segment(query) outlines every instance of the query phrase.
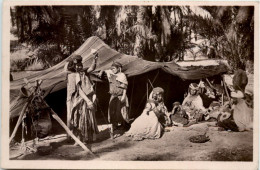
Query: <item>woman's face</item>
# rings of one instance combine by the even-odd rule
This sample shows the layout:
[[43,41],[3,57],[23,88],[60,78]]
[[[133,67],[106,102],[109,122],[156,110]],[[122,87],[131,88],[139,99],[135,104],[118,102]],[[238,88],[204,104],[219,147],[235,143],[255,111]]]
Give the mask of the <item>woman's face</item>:
[[158,102],[162,102],[163,101],[163,97],[162,94],[157,93],[153,93],[153,97],[152,95],[153,99],[154,100]]
[[158,102],[162,102],[163,100],[163,95],[162,94],[158,94],[157,99]]
[[190,89],[190,94],[192,95],[196,95],[197,91],[198,90],[192,89]]
[[79,64],[75,65],[75,68],[76,72],[79,72],[83,70],[83,68],[82,64]]

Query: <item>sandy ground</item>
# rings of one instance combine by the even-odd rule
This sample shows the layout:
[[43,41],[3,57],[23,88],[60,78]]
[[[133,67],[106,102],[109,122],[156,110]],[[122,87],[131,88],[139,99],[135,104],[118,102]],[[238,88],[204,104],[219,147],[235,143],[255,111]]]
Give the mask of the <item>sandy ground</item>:
[[[125,161],[133,161],[137,160],[142,161],[165,161],[169,160],[182,161],[253,161],[253,132],[237,132],[217,131],[218,128],[214,126],[215,122],[206,122],[188,127],[173,127],[170,132],[165,132],[163,136],[160,139],[152,140],[134,141],[130,138],[123,135],[115,139],[110,139],[109,136],[108,129],[103,127],[102,130],[98,136],[96,142],[92,144],[92,150],[96,156],[93,156],[85,151],[80,147],[67,142],[65,135],[52,136],[48,139],[39,142],[36,146],[51,145],[52,149],[50,153],[44,156],[39,154],[38,152],[34,153],[25,152],[22,155],[18,145],[10,148],[10,159],[27,160],[102,160]],[[211,140],[205,143],[191,143],[188,139],[192,136],[205,134],[205,131]],[[123,131],[119,131],[118,132],[123,133]]]

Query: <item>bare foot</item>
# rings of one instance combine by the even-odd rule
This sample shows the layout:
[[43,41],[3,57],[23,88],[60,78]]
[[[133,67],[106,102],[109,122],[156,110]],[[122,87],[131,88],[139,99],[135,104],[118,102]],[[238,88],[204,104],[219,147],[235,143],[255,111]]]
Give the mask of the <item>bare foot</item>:
[[112,137],[116,138],[122,136],[120,134],[116,134]]

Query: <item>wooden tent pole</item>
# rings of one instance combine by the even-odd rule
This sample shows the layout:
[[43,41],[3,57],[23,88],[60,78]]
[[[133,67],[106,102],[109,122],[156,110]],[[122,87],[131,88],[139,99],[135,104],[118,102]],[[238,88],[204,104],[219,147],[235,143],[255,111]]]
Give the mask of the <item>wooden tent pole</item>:
[[[222,95],[222,107],[224,104],[224,93],[222,93],[221,97]],[[221,86],[225,86],[223,84],[223,81],[221,81]]]
[[[75,141],[75,142],[81,146],[84,150],[89,152],[93,155],[95,156],[93,152],[82,143],[70,130],[66,125],[53,110],[50,108],[51,114],[54,119],[64,128],[68,135],[72,137]],[[43,99],[43,101],[46,105],[46,106],[50,107],[49,106]]]
[[213,85],[211,84],[207,78],[205,78],[210,87],[214,89]]
[[147,84],[147,102],[149,98],[149,94],[148,85],[148,81]]
[[223,82],[224,88],[228,98],[228,99],[230,103],[230,97],[228,93],[225,81],[224,76],[223,77]]
[[18,129],[18,128],[22,121],[22,119],[24,115],[29,103],[27,102],[24,106],[17,121],[16,125],[11,136],[9,140],[9,143],[12,141]]

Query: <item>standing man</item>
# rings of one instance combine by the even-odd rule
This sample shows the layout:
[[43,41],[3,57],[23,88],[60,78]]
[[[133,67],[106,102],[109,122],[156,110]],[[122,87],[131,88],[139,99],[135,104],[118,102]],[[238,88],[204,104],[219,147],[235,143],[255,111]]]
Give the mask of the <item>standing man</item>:
[[125,123],[129,123],[128,112],[129,103],[126,94],[128,83],[126,75],[122,72],[122,64],[118,62],[114,62],[109,70],[101,71],[100,70],[99,77],[103,76],[102,75],[104,71],[105,72],[107,76],[109,83],[109,92],[111,96],[109,103],[108,114],[108,120],[110,124],[110,134],[111,138],[115,138],[121,135],[117,134],[114,135],[114,129],[122,125],[123,125],[124,127]]

